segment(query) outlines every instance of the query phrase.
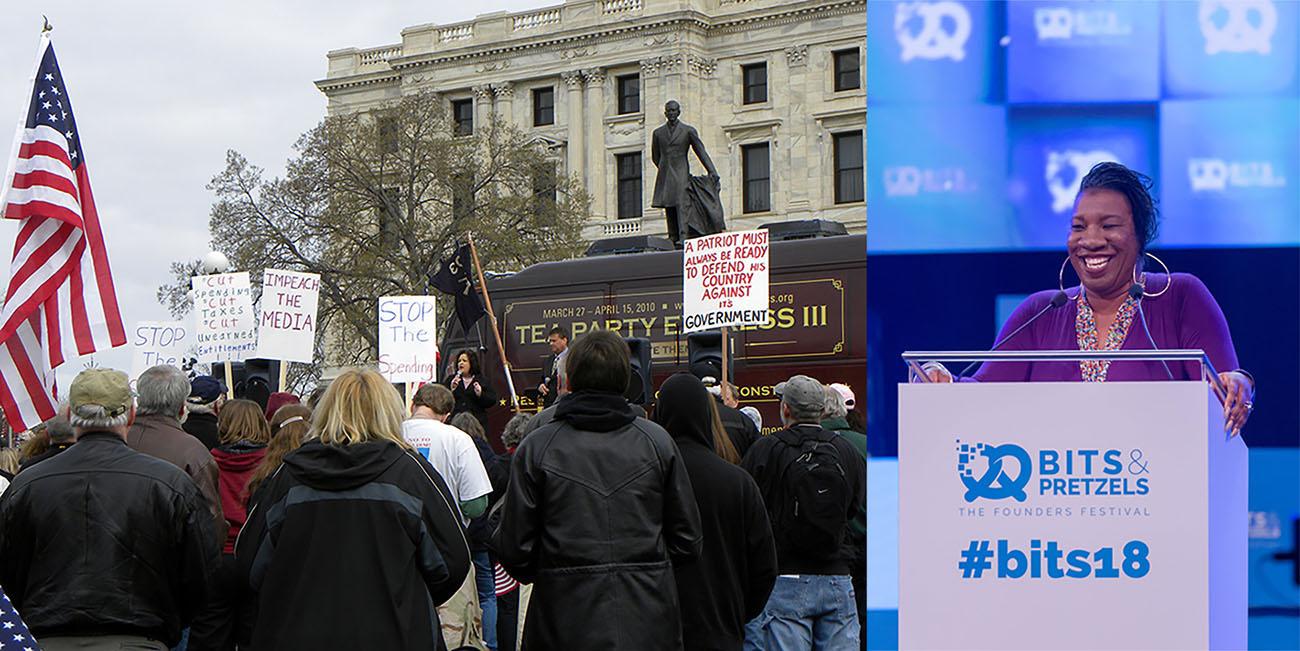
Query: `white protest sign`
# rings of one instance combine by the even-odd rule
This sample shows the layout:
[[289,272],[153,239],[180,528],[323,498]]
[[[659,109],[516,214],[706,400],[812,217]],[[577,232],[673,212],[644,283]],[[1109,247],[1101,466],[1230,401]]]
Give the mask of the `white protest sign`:
[[257,357],[263,359],[275,359],[293,362],[311,363],[314,358],[314,349],[320,282],[318,274],[279,270],[265,269],[263,280],[258,335]]
[[769,304],[769,257],[768,230],[761,230],[723,233],[686,240],[683,246],[683,331],[687,333],[724,327],[761,324],[767,321]]
[[195,323],[194,334],[198,362],[216,362],[241,361],[254,356],[257,344],[256,325],[252,307],[250,282],[247,271],[238,273],[218,274],[193,277]]
[[435,316],[435,298],[428,296],[380,297],[378,305],[379,360],[378,371],[391,382],[432,382],[436,380],[437,360],[437,324]]
[[188,349],[192,343],[190,328],[186,323],[179,321],[141,321],[130,332],[130,341],[133,348],[133,357],[131,377],[133,381],[149,368],[159,365],[170,365],[181,369],[185,363]]

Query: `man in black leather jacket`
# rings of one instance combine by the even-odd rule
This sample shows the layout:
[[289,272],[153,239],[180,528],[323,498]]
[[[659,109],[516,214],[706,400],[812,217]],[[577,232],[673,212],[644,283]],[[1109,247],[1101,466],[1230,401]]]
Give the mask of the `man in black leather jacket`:
[[622,396],[630,375],[629,349],[619,336],[600,330],[577,340],[569,349],[564,368],[571,392],[556,403],[554,420],[528,434],[516,451],[500,524],[492,539],[499,561],[512,576],[525,583],[535,583],[524,632],[523,648],[606,651],[610,649],[649,651],[682,649],[682,635],[673,566],[693,562],[702,547],[700,515],[681,455],[668,433],[655,423],[638,416]]
[[174,465],[128,448],[124,439],[135,414],[127,376],[119,371],[92,368],[79,374],[69,389],[70,418],[78,442],[72,448],[23,472],[0,499],[0,582],[44,650],[120,648],[165,650],[181,641],[181,632],[203,602],[209,574],[219,556],[206,502],[193,481]]

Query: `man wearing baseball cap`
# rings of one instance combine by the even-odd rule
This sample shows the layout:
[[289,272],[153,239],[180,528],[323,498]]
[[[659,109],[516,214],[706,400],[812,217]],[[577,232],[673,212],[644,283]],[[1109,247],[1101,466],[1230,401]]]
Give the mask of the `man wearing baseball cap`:
[[191,390],[187,401],[187,417],[182,425],[182,429],[199,440],[209,451],[219,446],[218,416],[226,394],[226,388],[220,380],[212,376],[202,375],[194,378],[191,382]]
[[189,476],[171,464],[133,450],[124,442],[135,412],[127,375],[112,369],[89,369],[78,375],[69,388],[69,417],[77,442],[65,452],[22,472],[0,499],[0,583],[44,651],[121,648],[166,650],[181,641],[181,632],[204,601],[209,573],[217,561],[217,549],[205,500]]
[[865,505],[865,462],[846,438],[819,425],[825,412],[826,393],[822,384],[809,376],[796,375],[774,387],[781,400],[781,418],[784,429],[755,441],[741,464],[753,476],[762,493],[776,539],[779,577],[763,613],[746,627],[747,647],[756,644],[758,648],[832,650],[861,648],[860,632],[850,576],[850,562],[859,550],[848,524]]

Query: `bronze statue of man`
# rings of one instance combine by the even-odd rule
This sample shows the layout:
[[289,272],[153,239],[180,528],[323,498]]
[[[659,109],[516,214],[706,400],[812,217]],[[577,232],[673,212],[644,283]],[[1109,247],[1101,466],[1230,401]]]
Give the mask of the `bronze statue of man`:
[[[720,177],[695,128],[679,121],[681,108],[677,101],[671,100],[665,104],[664,113],[667,121],[652,133],[652,161],[658,167],[651,206],[665,208],[668,235],[677,246],[690,237],[712,234],[723,230],[721,206],[718,196]],[[694,151],[708,173],[708,179],[690,176],[688,155],[690,150]]]

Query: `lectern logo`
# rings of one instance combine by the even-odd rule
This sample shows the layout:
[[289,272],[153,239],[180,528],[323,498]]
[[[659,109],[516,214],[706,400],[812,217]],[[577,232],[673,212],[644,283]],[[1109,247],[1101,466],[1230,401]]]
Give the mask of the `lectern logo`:
[[[992,500],[1011,498],[1021,502],[1027,499],[1025,489],[1032,477],[1032,462],[1029,454],[1023,447],[1013,444],[991,445],[984,443],[963,443],[958,439],[958,474],[966,489],[964,497],[968,503],[980,498]],[[987,462],[982,474],[977,477],[975,459],[982,456]],[[1004,461],[1009,458],[1015,462],[1014,476]]]

